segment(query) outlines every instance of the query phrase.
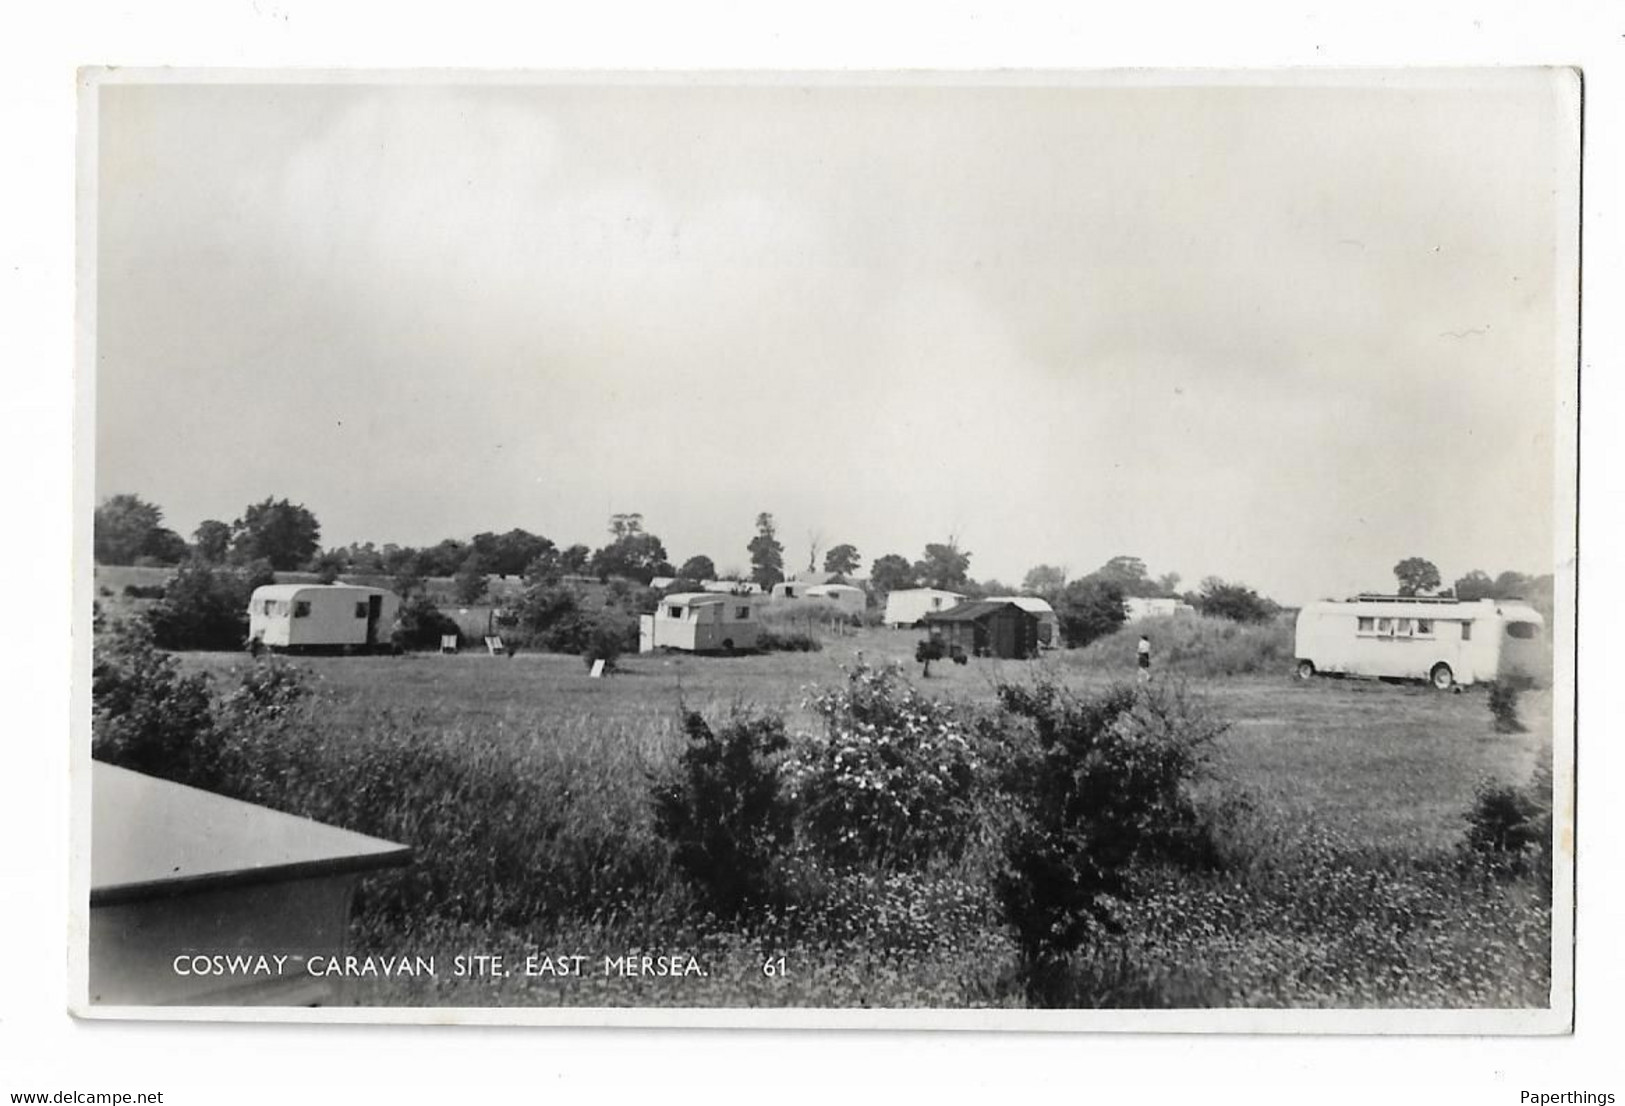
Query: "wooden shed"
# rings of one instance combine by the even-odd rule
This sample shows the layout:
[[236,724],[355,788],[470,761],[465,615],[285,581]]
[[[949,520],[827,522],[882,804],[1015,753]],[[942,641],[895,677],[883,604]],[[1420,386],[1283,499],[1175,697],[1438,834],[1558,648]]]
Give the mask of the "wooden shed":
[[92,833],[87,998],[90,1005],[316,1005],[342,998],[339,980],[325,969],[345,953],[354,886],[364,873],[408,862],[412,850],[404,846],[95,761],[92,768]]
[[1039,616],[1008,600],[984,600],[963,603],[949,610],[926,615],[924,622],[930,634],[951,649],[956,646],[973,656],[987,656],[1011,659],[1024,659],[1036,656],[1039,650]]

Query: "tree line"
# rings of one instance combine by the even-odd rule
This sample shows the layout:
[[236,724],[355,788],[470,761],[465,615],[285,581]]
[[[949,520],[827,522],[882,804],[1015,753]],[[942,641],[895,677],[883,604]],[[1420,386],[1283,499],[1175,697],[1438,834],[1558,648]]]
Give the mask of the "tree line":
[[[98,563],[233,568],[240,580],[210,606],[225,611],[249,582],[268,582],[275,571],[309,571],[326,583],[344,576],[386,579],[408,601],[407,620],[426,641],[446,627],[436,621],[425,595],[428,578],[452,578],[456,601],[469,606],[488,596],[491,577],[519,577],[528,589],[515,610],[534,635],[556,644],[580,645],[598,627],[557,588],[574,576],[622,582],[613,605],[629,615],[653,610],[652,580],[670,581],[663,590],[695,590],[704,582],[727,577],[752,582],[766,590],[786,579],[785,548],[772,512],[760,512],[745,547],[750,572],[720,572],[712,556],[697,553],[675,566],[662,539],[647,529],[641,513],[616,513],[608,520],[608,540],[596,550],[581,542],[565,546],[522,528],[477,533],[469,540],[450,538],[424,547],[366,542],[322,548],[320,523],[310,508],[283,498],[252,503],[234,520],[205,519],[187,541],[163,524],[162,509],[132,494],[119,494],[105,500],[95,514],[95,556]],[[1056,609],[1064,643],[1078,647],[1116,630],[1126,619],[1125,600],[1137,597],[1180,598],[1205,614],[1246,622],[1269,621],[1280,608],[1248,586],[1209,576],[1196,590],[1180,592],[1177,572],[1153,576],[1139,557],[1117,555],[1089,574],[1071,579],[1065,567],[1040,563],[1028,572],[1019,586],[970,576],[972,554],[953,534],[944,541],[927,543],[918,559],[890,552],[874,558],[865,587],[876,604],[894,590],[927,587],[958,592],[972,598],[1023,593],[1043,598]],[[863,558],[855,544],[842,541],[823,551],[822,570],[838,583],[855,579]],[[210,589],[204,574],[192,571],[178,578],[181,592]],[[811,535],[808,570],[819,564],[820,538]]]

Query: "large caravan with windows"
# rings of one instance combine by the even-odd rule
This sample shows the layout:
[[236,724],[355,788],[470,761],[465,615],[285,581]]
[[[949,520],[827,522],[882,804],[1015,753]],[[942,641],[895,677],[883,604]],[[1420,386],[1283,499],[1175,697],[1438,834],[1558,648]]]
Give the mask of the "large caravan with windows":
[[1306,605],[1297,618],[1295,652],[1298,677],[1305,679],[1320,674],[1427,680],[1440,689],[1502,679],[1550,680],[1551,652],[1545,637],[1543,616],[1523,602],[1486,599],[1469,603],[1447,598],[1362,595],[1349,600],[1316,602]]
[[726,652],[755,649],[761,628],[752,596],[704,592],[675,594],[663,597],[655,613],[640,617],[640,653],[665,648],[695,652]]
[[388,648],[399,607],[399,598],[385,589],[341,584],[291,584],[261,586],[253,591],[249,606],[249,642],[276,650],[338,650],[365,651]]

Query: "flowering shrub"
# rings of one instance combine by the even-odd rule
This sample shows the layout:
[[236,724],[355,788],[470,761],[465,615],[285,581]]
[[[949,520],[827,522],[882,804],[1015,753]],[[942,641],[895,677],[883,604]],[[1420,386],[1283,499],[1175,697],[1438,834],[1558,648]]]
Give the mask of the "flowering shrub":
[[802,739],[787,766],[791,792],[802,806],[802,824],[813,847],[837,863],[871,861],[893,867],[912,866],[932,858],[958,856],[969,840],[976,825],[979,757],[971,733],[956,707],[925,697],[905,681],[898,667],[874,668],[861,663],[848,671],[845,686],[813,691],[804,705],[824,719],[824,733]]

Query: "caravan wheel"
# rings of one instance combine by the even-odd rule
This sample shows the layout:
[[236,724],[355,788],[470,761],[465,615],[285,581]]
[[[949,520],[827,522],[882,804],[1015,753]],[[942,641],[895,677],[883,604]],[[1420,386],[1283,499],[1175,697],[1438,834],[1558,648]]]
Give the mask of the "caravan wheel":
[[1430,679],[1432,686],[1441,691],[1450,690],[1455,684],[1453,672],[1448,664],[1440,663],[1431,670]]
[[1314,664],[1308,660],[1300,660],[1297,664],[1295,672],[1297,678],[1306,681],[1312,678],[1316,672]]

